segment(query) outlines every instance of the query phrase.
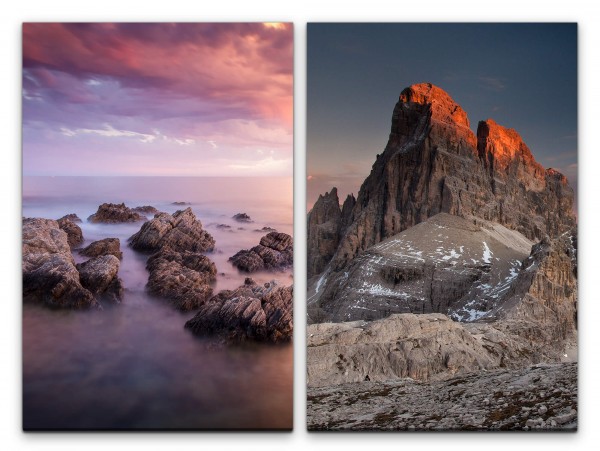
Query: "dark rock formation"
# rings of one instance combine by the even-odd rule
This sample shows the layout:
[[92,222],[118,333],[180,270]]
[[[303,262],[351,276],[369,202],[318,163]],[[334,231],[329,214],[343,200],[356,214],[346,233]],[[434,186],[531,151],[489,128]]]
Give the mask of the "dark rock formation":
[[226,230],[230,230],[233,228],[229,225],[225,224],[217,224],[216,227],[217,229]]
[[[377,157],[370,174],[361,187],[355,204],[347,216],[348,225],[340,227],[337,250],[331,260],[332,269],[339,270],[360,252],[377,243],[441,212],[462,216],[472,215],[501,224],[518,231],[530,239],[539,241],[544,235],[557,236],[574,226],[573,192],[563,175],[552,169],[546,170],[536,163],[527,147],[515,131],[501,127],[491,120],[479,123],[477,137],[471,131],[466,113],[440,88],[427,83],[410,86],[402,92],[393,112],[391,132],[384,152]],[[323,264],[317,257],[323,242],[319,229],[308,228],[310,274],[318,272]],[[329,243],[324,254],[326,260],[331,251]],[[326,241],[334,244],[335,236]]]
[[126,207],[124,203],[119,204],[105,203],[100,205],[96,213],[88,217],[88,221],[95,223],[121,223],[142,221],[147,220],[145,216],[130,208]]
[[174,251],[167,246],[148,258],[147,267],[150,273],[147,288],[153,294],[167,298],[171,304],[180,310],[187,311],[198,308],[212,296],[213,292],[211,285],[216,279],[216,266],[209,258],[197,252],[182,251],[178,252]]
[[98,305],[92,293],[81,285],[79,274],[75,266],[68,242],[67,234],[60,229],[57,221],[38,218],[24,218],[23,223],[22,263],[23,277],[23,296],[25,301],[40,302],[48,306],[58,308],[88,308]]
[[167,247],[174,251],[204,252],[214,250],[215,241],[212,236],[202,228],[202,222],[196,218],[190,207],[176,212],[172,215],[165,213],[159,213],[151,220],[144,223],[138,232],[129,238],[130,246],[134,249],[139,251],[154,252]]
[[121,302],[123,291],[123,285],[122,280],[118,277],[119,265],[120,267],[119,259],[113,255],[100,255],[76,266],[79,273],[82,286],[94,294],[99,295],[104,299],[110,300],[114,302]]
[[233,256],[229,258],[233,265],[242,271],[249,272],[254,272],[260,270],[275,270],[285,268],[293,264],[293,241],[292,237],[284,233],[272,232],[261,238],[260,244],[249,250],[241,250]]
[[120,240],[117,238],[107,238],[101,240],[92,242],[92,243],[83,249],[79,250],[79,254],[84,256],[91,257],[97,257],[105,255],[112,255],[116,257],[120,260],[123,255],[120,249]]
[[252,222],[250,216],[245,213],[236,213],[232,218],[239,222]]
[[274,228],[267,226],[265,226],[260,229],[254,229],[255,232],[269,233],[270,232],[276,232],[278,231]]
[[279,287],[273,282],[260,286],[251,279],[246,279],[246,284],[232,291],[228,290],[222,291],[201,307],[199,312],[190,320],[186,323],[185,327],[191,329],[196,335],[216,335],[228,341],[242,341],[249,340],[279,342],[292,340],[293,331],[292,310],[293,287]]
[[171,204],[173,205],[181,206],[190,205],[190,203],[189,202],[177,201],[176,201]]
[[67,219],[75,223],[79,223],[83,221],[74,213],[70,213],[72,214],[68,214],[58,219],[58,221]]
[[144,206],[138,206],[133,208],[132,210],[145,214],[149,214],[153,215],[159,213],[159,210],[152,206],[148,205]]
[[83,234],[81,228],[72,220],[66,217],[72,215],[68,215],[59,219],[57,222],[61,230],[65,231],[67,233],[67,237],[68,243],[70,247],[75,247],[83,242]]

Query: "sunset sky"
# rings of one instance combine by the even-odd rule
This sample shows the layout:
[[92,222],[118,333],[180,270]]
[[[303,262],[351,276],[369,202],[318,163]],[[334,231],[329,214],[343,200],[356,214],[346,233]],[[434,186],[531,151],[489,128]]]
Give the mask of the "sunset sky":
[[308,24],[307,181],[307,205],[311,206],[319,195],[337,185],[341,200],[350,192],[357,193],[361,183],[368,174],[377,154],[384,150],[390,130],[392,111],[402,89],[416,83],[430,82],[444,89],[467,113],[474,132],[480,120],[492,118],[500,124],[517,130],[543,167],[553,167],[566,174],[572,187],[577,188],[577,24]]
[[30,23],[23,26],[23,175],[148,175],[243,176],[292,175],[293,121],[293,29],[291,24],[270,23],[234,24],[70,24]]

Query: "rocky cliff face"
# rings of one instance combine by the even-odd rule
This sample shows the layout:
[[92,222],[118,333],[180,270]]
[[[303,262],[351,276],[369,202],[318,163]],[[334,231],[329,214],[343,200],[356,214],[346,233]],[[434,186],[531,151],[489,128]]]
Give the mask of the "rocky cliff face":
[[[321,260],[327,260],[336,241],[338,245],[331,259],[331,269],[338,270],[363,250],[422,221],[441,212],[462,216],[472,215],[490,221],[497,222],[521,233],[531,240],[540,240],[544,235],[557,236],[574,226],[573,193],[564,176],[554,170],[544,170],[534,159],[531,153],[518,134],[489,120],[479,123],[477,136],[470,130],[467,116],[463,109],[442,89],[427,83],[410,86],[403,91],[394,109],[390,136],[384,152],[377,157],[370,174],[361,187],[355,204],[347,217],[347,225],[338,228],[338,236],[331,236],[335,227],[327,227],[327,240],[323,239],[322,227],[311,227],[310,216],[308,234],[309,276],[325,267]],[[320,225],[326,223],[313,220],[311,224]],[[333,222],[337,213],[331,209]]]
[[446,314],[453,312],[456,319],[473,320],[487,316],[511,286],[521,267],[521,261],[528,256],[533,243],[522,235],[497,224],[473,218],[468,219],[441,213],[364,251],[339,272],[325,273],[318,294],[321,309],[328,314],[326,320],[339,321],[372,320],[386,317],[394,313],[427,313],[438,312]]

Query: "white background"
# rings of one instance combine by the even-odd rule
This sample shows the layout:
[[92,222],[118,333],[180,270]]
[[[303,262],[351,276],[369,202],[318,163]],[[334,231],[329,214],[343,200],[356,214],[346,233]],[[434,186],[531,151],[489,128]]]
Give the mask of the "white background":
[[[111,449],[175,450],[201,447],[242,448],[246,451],[270,449],[315,450],[346,449],[370,451],[393,448],[481,450],[531,449],[560,450],[585,449],[600,445],[599,425],[600,393],[598,386],[600,363],[599,337],[600,321],[600,298],[594,285],[598,278],[598,221],[600,165],[596,133],[600,119],[600,42],[599,7],[592,2],[547,0],[543,2],[508,0],[501,2],[456,0],[396,1],[367,0],[318,1],[214,0],[209,2],[169,0],[156,5],[148,1],[106,0],[95,2],[88,0],[4,0],[2,7],[0,46],[1,175],[2,211],[0,234],[2,241],[0,319],[0,449]],[[292,21],[295,26],[295,287],[295,381],[294,432],[288,433],[23,433],[21,429],[21,273],[20,265],[21,139],[21,23],[25,21],[224,21]],[[305,423],[305,277],[305,235],[306,25],[309,21],[356,22],[426,22],[437,21],[468,22],[510,22],[515,21],[578,22],[579,52],[579,269],[580,297],[579,301],[580,339],[579,433],[307,433]]]

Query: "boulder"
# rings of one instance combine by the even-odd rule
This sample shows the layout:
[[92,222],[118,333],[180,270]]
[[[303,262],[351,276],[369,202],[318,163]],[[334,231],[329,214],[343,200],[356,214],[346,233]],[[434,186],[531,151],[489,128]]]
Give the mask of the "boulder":
[[108,238],[93,242],[85,248],[79,250],[79,254],[84,256],[91,257],[96,257],[104,255],[112,255],[118,258],[119,260],[122,259],[122,252],[120,249],[120,240],[117,238]]
[[284,233],[272,232],[261,238],[259,245],[256,246],[249,250],[241,250],[228,260],[240,270],[246,272],[253,272],[261,270],[280,270],[288,267],[293,264],[293,240],[291,236]]
[[118,273],[120,265],[119,260],[116,256],[108,254],[99,256],[82,263],[76,265],[78,272],[79,270],[81,284],[92,293],[114,302],[120,302],[123,294],[123,285],[122,280],[118,277]]
[[216,279],[216,266],[209,258],[197,252],[186,251],[178,252],[166,247],[149,257],[146,267],[150,273],[147,286],[148,292],[165,298],[179,310],[186,311],[196,309],[201,306],[212,296],[213,292],[211,285]]
[[184,210],[179,210],[172,215],[165,213],[159,213],[152,219],[144,223],[139,231],[129,238],[129,244],[134,250],[149,252],[155,252],[166,246],[176,252],[200,252],[213,251],[215,242],[212,236],[202,228],[202,224],[200,220],[196,218],[190,207]]
[[82,222],[82,220],[74,213],[70,213],[72,214],[68,214],[58,219],[58,221],[62,220],[67,219],[73,222],[78,223]]
[[23,223],[22,261],[23,279],[23,297],[25,301],[38,302],[53,308],[82,308],[97,307],[98,304],[92,293],[81,285],[79,273],[76,268],[69,246],[67,233],[61,230],[57,221],[39,218],[24,218]]
[[88,221],[95,223],[123,223],[143,221],[147,218],[130,208],[126,207],[124,203],[119,204],[105,203],[98,207],[98,209],[96,213],[88,217]]
[[68,243],[70,247],[75,247],[83,242],[83,234],[81,229],[73,220],[68,218],[66,216],[59,219],[57,222],[61,230],[65,231],[67,233],[67,237]]
[[236,213],[232,218],[239,222],[252,222],[250,216],[245,213]]
[[138,206],[133,208],[132,210],[138,212],[145,214],[149,214],[153,215],[159,213],[159,210],[152,206],[148,205],[144,206]]
[[247,279],[245,284],[234,290],[224,290],[204,304],[196,315],[184,325],[197,335],[215,335],[229,342],[236,342],[249,340],[260,341],[283,342],[292,340],[293,330],[292,308],[293,288],[277,286],[275,282],[268,283],[262,286],[258,285],[251,279]]

